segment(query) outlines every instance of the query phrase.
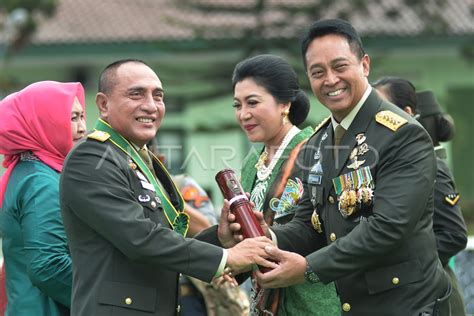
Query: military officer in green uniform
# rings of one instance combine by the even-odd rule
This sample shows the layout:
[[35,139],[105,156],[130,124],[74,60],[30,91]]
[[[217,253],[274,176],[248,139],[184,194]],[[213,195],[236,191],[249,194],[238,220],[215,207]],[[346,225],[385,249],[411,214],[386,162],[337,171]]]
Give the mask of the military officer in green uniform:
[[435,150],[438,168],[434,192],[434,199],[435,209],[433,219],[433,227],[436,238],[439,257],[446,271],[450,278],[453,288],[453,293],[450,299],[451,309],[453,316],[461,316],[466,315],[463,292],[452,269],[449,265],[449,259],[456,255],[466,247],[468,238],[467,233],[467,228],[463,217],[461,207],[459,202],[461,197],[456,188],[455,180],[447,163],[447,156],[446,149],[439,143],[450,141],[454,136],[454,123],[450,115],[443,112],[432,90],[425,90],[417,93],[417,104],[420,115],[419,121],[425,128],[431,136]]
[[93,132],[73,149],[65,162],[61,180],[61,203],[63,220],[69,243],[73,267],[72,316],[109,315],[179,315],[178,294],[178,275],[182,273],[208,282],[230,269],[236,272],[249,270],[254,263],[272,266],[276,265],[265,260],[264,246],[272,242],[265,237],[246,241],[245,245],[226,250],[194,239],[185,238],[188,227],[188,216],[183,210],[183,199],[166,169],[156,157],[152,156],[145,146],[156,134],[164,115],[164,92],[161,82],[155,72],[143,62],[138,60],[121,60],[107,66],[101,74],[96,102],[100,112],[100,117]]
[[[331,116],[322,123],[301,151],[299,164],[303,171],[305,194],[293,220],[285,226],[272,228],[273,237],[281,249],[267,246],[267,250],[279,263],[279,267],[264,274],[257,271],[259,283],[264,287],[281,287],[303,282],[335,282],[340,299],[342,315],[381,315],[388,316],[449,315],[449,307],[445,304],[451,292],[450,284],[444,272],[436,250],[436,243],[432,228],[433,202],[433,189],[436,173],[435,155],[429,136],[419,123],[397,107],[381,99],[368,83],[370,61],[354,28],[346,21],[333,19],[316,21],[301,40],[305,68],[314,94],[331,112]],[[232,224],[235,230],[239,224]]]
[[459,202],[460,196],[457,192],[454,179],[446,161],[446,150],[440,145],[440,141],[450,141],[454,136],[454,123],[450,115],[442,112],[433,92],[428,90],[417,93],[413,84],[405,79],[394,77],[382,77],[372,84],[377,91],[382,97],[417,119],[428,132],[432,139],[435,150],[437,165],[437,171],[434,189],[434,202],[433,225],[438,253],[442,264],[446,272],[450,277],[453,290],[450,301],[452,315],[461,316],[465,315],[463,296],[462,290],[459,286],[455,275],[448,263],[450,259],[465,248],[467,243],[467,228],[461,210]]

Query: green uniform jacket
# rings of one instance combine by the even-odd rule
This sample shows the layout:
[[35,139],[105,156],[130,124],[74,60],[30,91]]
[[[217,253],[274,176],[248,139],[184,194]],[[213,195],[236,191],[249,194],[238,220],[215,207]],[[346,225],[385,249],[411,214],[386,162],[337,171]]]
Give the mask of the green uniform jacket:
[[[432,144],[428,135],[419,123],[394,106],[381,100],[373,90],[341,140],[342,148],[339,152],[339,159],[335,159],[333,151],[333,129],[329,120],[307,143],[299,158],[305,170],[303,181],[306,194],[299,205],[293,220],[284,226],[274,228],[280,247],[306,255],[311,266],[324,284],[335,280],[341,302],[342,314],[363,316],[372,315],[419,315],[422,311],[432,312],[435,300],[444,296],[449,290],[449,282],[445,275],[436,250],[436,243],[432,227],[433,205],[433,189],[436,173],[436,162]],[[338,208],[338,200],[332,179],[355,170],[347,168],[354,162],[349,158],[355,147],[359,148],[364,143],[368,151],[358,155],[358,161],[363,163],[358,169],[368,166],[375,185],[372,204],[357,208],[352,215],[344,218]],[[375,119],[376,113],[385,110],[389,110],[408,122],[394,131]],[[322,181],[320,185],[308,178],[317,161],[322,163]],[[311,223],[311,216],[316,207],[324,228],[322,233],[316,232]]]
[[463,296],[462,289],[459,285],[455,275],[448,264],[449,259],[454,256],[465,248],[467,243],[467,228],[462,213],[459,201],[459,195],[456,190],[454,178],[446,162],[446,153],[443,147],[436,147],[435,151],[437,155],[437,164],[438,168],[434,190],[434,200],[435,206],[433,218],[433,228],[437,242],[438,254],[446,272],[449,276],[453,287],[453,291],[450,300],[452,315],[461,316],[466,315]]
[[66,236],[61,217],[59,201],[59,174],[41,161],[28,160],[17,163],[9,179],[0,215],[0,228],[3,240],[3,249],[6,271],[7,306],[5,315],[20,316],[45,316],[68,315],[71,298],[72,270]]
[[443,266],[447,265],[450,258],[454,256],[465,248],[467,243],[467,230],[458,200],[459,200],[458,194],[455,186],[454,179],[445,160],[438,157],[437,162],[438,167],[434,192],[435,208],[433,218],[433,229],[435,234],[439,256],[442,262]]
[[[158,315],[162,316],[175,315],[179,309],[178,302],[178,277],[180,272],[187,275],[207,281],[211,280],[215,274],[222,258],[223,251],[218,247],[183,237],[171,230],[160,203],[147,180],[138,171],[127,155],[109,141],[101,142],[91,139],[87,139],[75,147],[66,159],[61,180],[61,208],[73,263],[72,316],[111,315]],[[155,161],[154,166],[157,175],[170,197],[170,201],[176,205],[179,198],[179,192],[165,171]]]

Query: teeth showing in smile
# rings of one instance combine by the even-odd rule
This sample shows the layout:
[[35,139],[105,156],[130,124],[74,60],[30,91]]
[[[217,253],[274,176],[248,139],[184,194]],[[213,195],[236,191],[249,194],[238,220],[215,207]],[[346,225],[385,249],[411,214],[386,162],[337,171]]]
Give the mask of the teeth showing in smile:
[[139,118],[137,119],[139,122],[146,123],[152,123],[153,121],[152,119],[148,118]]
[[328,93],[329,96],[336,96],[341,94],[344,90],[345,89],[338,89],[338,90],[331,92]]

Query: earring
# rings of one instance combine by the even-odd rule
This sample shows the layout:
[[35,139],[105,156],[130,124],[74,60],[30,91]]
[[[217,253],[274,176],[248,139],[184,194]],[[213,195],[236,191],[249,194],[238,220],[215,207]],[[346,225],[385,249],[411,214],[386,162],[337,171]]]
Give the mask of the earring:
[[283,118],[282,122],[283,120],[283,124],[285,124],[289,123],[288,114],[289,116],[289,109],[285,109],[282,113]]

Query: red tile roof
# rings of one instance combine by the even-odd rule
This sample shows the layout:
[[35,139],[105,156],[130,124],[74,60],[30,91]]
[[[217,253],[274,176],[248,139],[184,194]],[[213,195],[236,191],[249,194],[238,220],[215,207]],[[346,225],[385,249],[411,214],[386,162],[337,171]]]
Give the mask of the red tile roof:
[[[474,0],[447,0],[443,6],[435,5],[436,0],[422,1],[422,11],[406,5],[404,0],[380,0],[369,6],[367,11],[351,10],[349,1],[334,0],[331,5],[317,15],[312,16],[291,10],[292,7],[307,8],[305,12],[311,12],[311,6],[322,0],[267,0],[265,9],[259,18],[251,11],[258,1],[254,0],[87,0],[60,0],[56,13],[51,19],[43,19],[32,39],[34,44],[66,43],[90,42],[94,43],[179,40],[241,38],[256,29],[263,29],[263,36],[269,38],[288,38],[299,36],[301,30],[318,17],[335,17],[345,13],[347,18],[363,36],[415,36],[430,30],[446,35],[459,35],[474,34]],[[428,17],[437,14],[441,16],[440,23],[433,23],[437,19]],[[198,10],[199,6],[205,6],[206,10]],[[187,5],[179,5],[185,1]]]

